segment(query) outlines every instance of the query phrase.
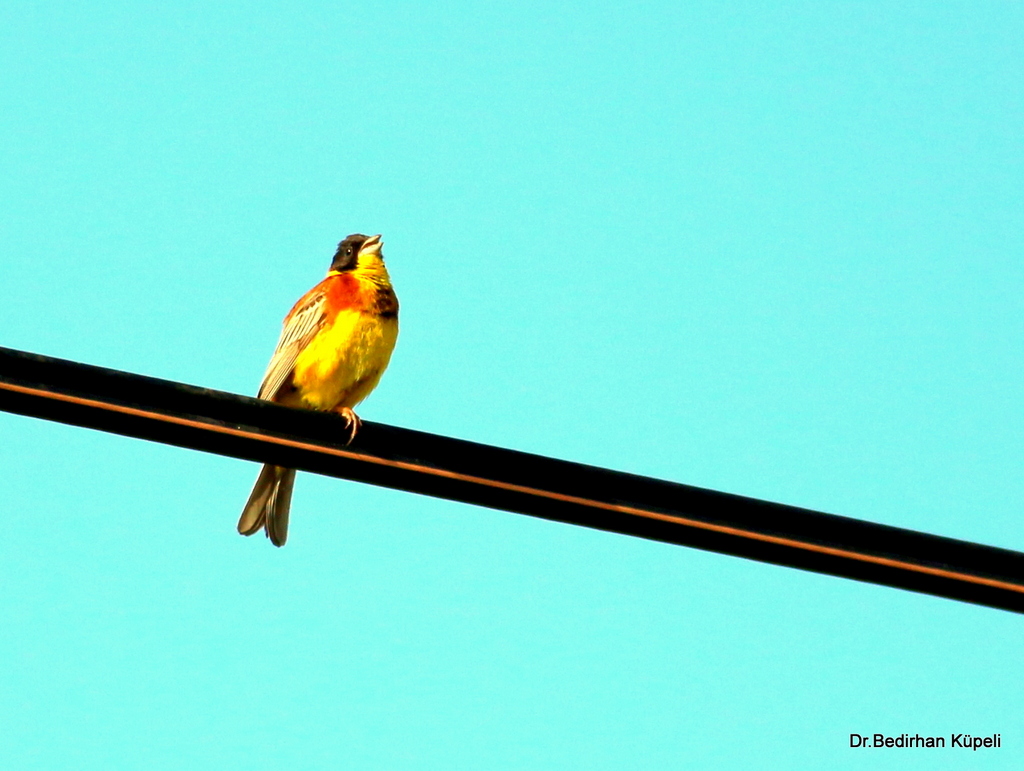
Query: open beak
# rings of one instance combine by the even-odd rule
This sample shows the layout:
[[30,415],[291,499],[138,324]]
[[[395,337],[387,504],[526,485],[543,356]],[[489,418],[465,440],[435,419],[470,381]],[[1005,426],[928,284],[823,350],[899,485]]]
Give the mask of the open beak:
[[377,234],[369,237],[363,244],[359,253],[380,254],[383,243],[381,235]]

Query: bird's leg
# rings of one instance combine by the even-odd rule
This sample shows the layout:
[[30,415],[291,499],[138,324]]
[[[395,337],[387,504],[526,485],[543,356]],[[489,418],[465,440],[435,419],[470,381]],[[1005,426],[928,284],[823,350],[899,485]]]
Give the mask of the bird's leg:
[[346,445],[351,444],[355,437],[362,423],[361,419],[356,414],[350,407],[337,407],[334,411],[345,419],[347,427],[349,431],[349,436]]

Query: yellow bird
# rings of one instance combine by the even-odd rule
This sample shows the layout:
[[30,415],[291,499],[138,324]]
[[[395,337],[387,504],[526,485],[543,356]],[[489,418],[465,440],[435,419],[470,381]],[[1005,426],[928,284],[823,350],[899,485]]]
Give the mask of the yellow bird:
[[[381,235],[352,234],[344,239],[338,246],[326,278],[305,294],[285,317],[282,333],[258,392],[258,397],[288,406],[339,413],[348,421],[350,443],[361,423],[353,408],[375,388],[390,360],[398,335],[398,302],[383,261]],[[295,470],[266,464],[260,473],[238,523],[238,531],[247,537],[263,527],[274,546],[285,545]]]

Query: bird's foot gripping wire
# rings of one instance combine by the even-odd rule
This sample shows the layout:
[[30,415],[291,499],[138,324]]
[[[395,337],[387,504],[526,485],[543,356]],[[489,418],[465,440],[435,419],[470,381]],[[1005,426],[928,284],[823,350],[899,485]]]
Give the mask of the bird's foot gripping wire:
[[340,407],[334,411],[344,418],[346,423],[346,427],[349,433],[346,445],[351,444],[362,424],[361,420],[351,408],[347,407]]

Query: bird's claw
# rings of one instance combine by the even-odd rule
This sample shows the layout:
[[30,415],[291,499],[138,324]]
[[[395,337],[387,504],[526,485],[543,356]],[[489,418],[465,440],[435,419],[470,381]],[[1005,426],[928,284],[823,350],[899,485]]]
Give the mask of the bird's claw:
[[349,435],[345,444],[348,445],[353,441],[362,424],[361,420],[355,412],[350,407],[338,408],[337,412],[345,420]]

